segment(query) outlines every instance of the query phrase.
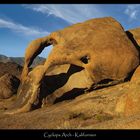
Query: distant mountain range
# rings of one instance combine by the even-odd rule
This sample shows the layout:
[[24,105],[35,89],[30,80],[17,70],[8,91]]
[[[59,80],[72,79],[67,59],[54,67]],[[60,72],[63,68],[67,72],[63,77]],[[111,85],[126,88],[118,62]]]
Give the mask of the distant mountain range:
[[[14,62],[22,66],[24,65],[24,57],[10,57],[3,55],[0,54],[0,62],[6,63],[9,62]],[[45,62],[45,58],[41,57],[36,57],[36,58],[33,63],[32,66],[33,67],[37,65],[42,64]]]

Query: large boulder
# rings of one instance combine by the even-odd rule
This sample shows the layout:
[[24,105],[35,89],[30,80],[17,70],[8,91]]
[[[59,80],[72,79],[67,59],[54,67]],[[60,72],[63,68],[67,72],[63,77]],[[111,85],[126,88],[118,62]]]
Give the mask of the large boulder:
[[0,79],[0,99],[5,99],[9,98],[13,95],[17,93],[18,85],[19,87],[20,80],[18,79],[14,76],[10,74],[7,74],[3,75]]
[[[25,63],[21,78],[22,78],[22,83],[18,91],[18,96],[17,101],[15,105],[15,110],[9,113],[23,112],[28,111],[37,106],[42,104],[42,102],[49,104],[49,103],[53,104],[54,103],[65,94],[66,95],[71,96],[72,93],[76,94],[79,91],[83,93],[85,90],[89,90],[104,86],[115,84],[123,81],[129,77],[139,64],[139,55],[138,51],[132,42],[128,37],[126,33],[120,23],[111,17],[101,18],[93,19],[86,21],[82,23],[75,24],[64,29],[51,33],[49,36],[37,39],[31,42],[26,50],[25,55]],[[38,66],[29,73],[29,69],[35,57],[47,46],[52,44],[53,48],[46,61],[44,65]],[[50,87],[50,82],[48,83],[46,82],[50,80],[52,82]],[[57,73],[59,70],[60,74]]]
[[19,80],[20,78],[20,77],[22,70],[22,66],[19,65],[13,62],[5,62],[7,63],[0,62],[0,77],[3,76],[3,75],[8,73],[13,75],[17,77]]

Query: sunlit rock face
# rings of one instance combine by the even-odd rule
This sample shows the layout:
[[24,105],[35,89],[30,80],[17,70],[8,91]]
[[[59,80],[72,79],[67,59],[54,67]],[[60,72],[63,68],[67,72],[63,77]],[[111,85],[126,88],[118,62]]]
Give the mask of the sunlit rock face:
[[[9,113],[25,112],[30,110],[34,108],[40,107],[44,105],[49,105],[62,100],[67,99],[73,98],[86,91],[91,90],[105,86],[116,84],[125,80],[135,69],[139,64],[139,55],[138,51],[124,30],[120,23],[111,17],[107,17],[103,18],[92,19],[82,23],[78,23],[58,31],[51,33],[48,37],[39,38],[31,42],[27,48],[25,54],[25,62],[24,67],[21,78],[22,83],[18,90],[18,97],[13,110],[9,111]],[[29,68],[33,61],[36,56],[42,52],[45,47],[50,46],[48,45],[53,45],[53,49],[46,60],[45,64],[38,66],[29,73]]]

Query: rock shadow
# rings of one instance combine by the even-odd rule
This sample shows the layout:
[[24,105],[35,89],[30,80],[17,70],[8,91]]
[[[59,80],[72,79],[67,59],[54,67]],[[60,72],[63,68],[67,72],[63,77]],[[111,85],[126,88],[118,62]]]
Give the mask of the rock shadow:
[[[72,74],[74,74],[74,73],[82,71],[85,68],[74,65],[71,64],[67,72],[68,73],[62,73],[57,75],[45,76],[42,80],[40,89],[39,102],[39,106],[41,106],[43,98],[45,98],[49,95],[54,93],[53,92],[61,87],[63,87],[67,82]],[[56,103],[60,101],[68,99],[72,99],[79,95],[81,95],[84,91],[84,89],[80,89],[76,88],[68,92],[63,95],[54,102]]]

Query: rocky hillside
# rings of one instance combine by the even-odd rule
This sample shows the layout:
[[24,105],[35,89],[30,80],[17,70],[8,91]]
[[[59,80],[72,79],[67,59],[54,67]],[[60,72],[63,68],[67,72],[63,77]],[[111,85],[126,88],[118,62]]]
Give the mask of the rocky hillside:
[[[126,94],[136,93],[137,93],[138,96],[136,96],[132,95],[137,98],[140,97],[139,95],[140,87],[140,80],[136,80],[135,82],[132,81],[109,87],[97,90],[81,95],[76,98],[72,100],[66,100],[62,102],[59,102],[49,107],[46,107],[29,112],[25,113],[18,114],[12,115],[8,115],[2,114],[3,110],[5,109],[13,103],[15,99],[14,100],[15,97],[0,102],[1,111],[0,120],[0,128],[3,129],[9,129],[13,128],[18,129],[44,129],[42,128],[49,129],[104,129],[131,129],[140,128],[140,114],[138,113],[134,113],[129,116],[121,114],[116,112],[117,109],[121,110],[126,102],[123,101],[119,103],[119,108],[117,108],[117,106],[119,99],[120,99]],[[131,102],[131,100],[130,100],[127,102],[128,106]],[[130,112],[129,110],[125,110],[126,114]]]
[[[22,66],[24,65],[24,58],[22,57],[8,57],[4,55],[0,55],[0,62],[6,63],[9,62],[14,62]],[[40,64],[44,63],[45,59],[46,58],[41,57],[37,57],[34,61],[33,65],[31,66],[33,67],[39,64]]]

